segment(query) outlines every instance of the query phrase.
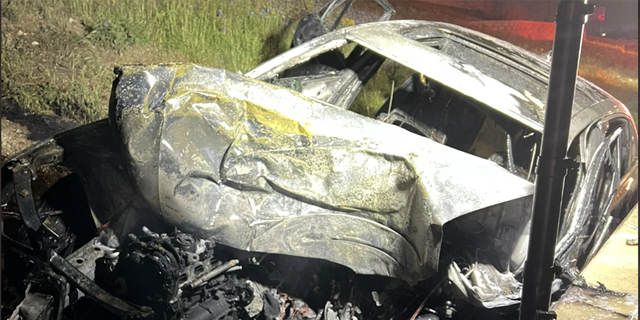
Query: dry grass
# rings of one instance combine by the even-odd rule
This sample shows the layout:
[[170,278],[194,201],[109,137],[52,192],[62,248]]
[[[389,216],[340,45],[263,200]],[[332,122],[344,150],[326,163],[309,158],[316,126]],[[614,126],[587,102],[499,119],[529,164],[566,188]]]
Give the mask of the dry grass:
[[304,11],[313,9],[313,1],[296,1],[296,9],[287,9],[281,1],[261,0],[211,1],[134,0],[130,1],[112,0],[24,0],[18,1],[2,0],[2,100],[14,101],[25,112],[43,114],[56,114],[83,124],[105,117],[113,74],[112,70],[115,65],[140,63],[145,64],[176,62],[190,62],[212,67],[245,72],[266,59],[287,49],[297,21]]

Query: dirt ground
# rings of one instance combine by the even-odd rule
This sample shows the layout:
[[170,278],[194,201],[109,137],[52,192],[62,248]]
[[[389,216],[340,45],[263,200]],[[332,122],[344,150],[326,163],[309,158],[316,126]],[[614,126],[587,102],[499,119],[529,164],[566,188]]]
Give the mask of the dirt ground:
[[1,131],[1,156],[2,161],[9,157],[39,141],[49,138],[56,134],[74,128],[80,124],[59,116],[51,115],[26,114],[19,111],[16,105],[9,101],[5,101],[2,106]]
[[17,153],[17,152],[26,148],[33,144],[35,141],[28,139],[30,133],[27,127],[18,123],[9,120],[3,117],[1,120],[2,136],[1,144],[1,148],[4,161],[4,155],[8,155]]

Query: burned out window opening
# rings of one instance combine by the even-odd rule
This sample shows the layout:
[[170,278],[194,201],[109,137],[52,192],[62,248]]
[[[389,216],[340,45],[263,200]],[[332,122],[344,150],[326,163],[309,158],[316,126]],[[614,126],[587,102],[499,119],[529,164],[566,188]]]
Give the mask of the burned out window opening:
[[412,74],[377,111],[376,119],[398,125],[410,131],[462,151],[493,161],[506,168],[512,173],[531,181],[533,177],[532,161],[535,155],[540,135],[488,108],[480,106],[474,101],[456,93],[421,74]]
[[[349,43],[337,49],[321,53],[309,61],[294,66],[281,72],[279,76],[271,78],[269,82],[297,91],[308,97],[322,101],[347,109],[370,115],[380,120],[396,124],[417,134],[425,136],[463,151],[494,161],[520,177],[533,181],[534,173],[531,163],[534,158],[540,135],[494,112],[488,117],[484,114],[492,110],[488,108],[477,107],[478,103],[461,95],[413,70],[409,69],[354,43]],[[371,91],[391,90],[391,83],[395,83],[400,78],[393,94],[382,106],[363,106],[361,96],[377,94]],[[421,39],[421,42],[438,50],[447,43],[443,38]],[[493,117],[500,117],[502,127],[494,121]],[[505,131],[502,126],[507,126],[511,131]],[[393,102],[393,107],[389,109],[389,102]],[[384,93],[388,98],[390,93]]]

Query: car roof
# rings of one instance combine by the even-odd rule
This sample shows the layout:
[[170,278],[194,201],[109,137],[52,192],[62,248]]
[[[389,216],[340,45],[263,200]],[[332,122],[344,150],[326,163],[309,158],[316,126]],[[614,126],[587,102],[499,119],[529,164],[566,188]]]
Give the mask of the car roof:
[[[446,23],[410,20],[397,20],[364,24],[345,29],[346,38],[366,46],[382,55],[397,61],[461,93],[509,116],[541,133],[544,121],[544,107],[550,70],[550,63],[523,49],[507,42],[466,28]],[[580,130],[607,114],[628,112],[620,102],[599,88],[578,76],[574,100],[572,122],[572,138]],[[457,44],[456,49],[479,52],[488,59],[465,60],[464,54],[450,54],[456,51],[445,52],[415,40],[418,39],[428,42],[428,39],[444,39],[451,40]],[[497,65],[509,66],[510,70],[496,68]],[[523,75],[517,80],[512,76],[516,73]],[[522,88],[539,88],[528,91]],[[526,80],[526,84],[518,83]]]

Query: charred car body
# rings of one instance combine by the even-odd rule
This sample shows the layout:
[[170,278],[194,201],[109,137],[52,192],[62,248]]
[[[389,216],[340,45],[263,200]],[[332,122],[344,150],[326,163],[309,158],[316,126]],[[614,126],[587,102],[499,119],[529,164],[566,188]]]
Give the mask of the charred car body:
[[[14,318],[84,318],[95,304],[119,317],[235,319],[239,318],[298,319],[453,318],[484,318],[513,315],[519,303],[522,271],[526,260],[536,155],[540,145],[549,64],[532,54],[497,39],[449,24],[414,21],[377,22],[338,30],[306,42],[266,62],[245,75],[191,65],[133,66],[117,68],[108,119],[68,131],[14,156],[2,166],[2,206],[15,206],[23,218],[21,233],[2,240],[13,248],[15,270],[27,280],[26,297],[14,313]],[[572,166],[565,183],[564,212],[556,251],[559,290],[575,277],[637,200],[637,132],[628,110],[617,100],[581,78],[577,82],[568,149]],[[388,64],[410,70],[406,78],[369,117],[350,111],[373,77],[383,73]],[[41,166],[61,165],[72,171],[35,202],[30,185]]]

